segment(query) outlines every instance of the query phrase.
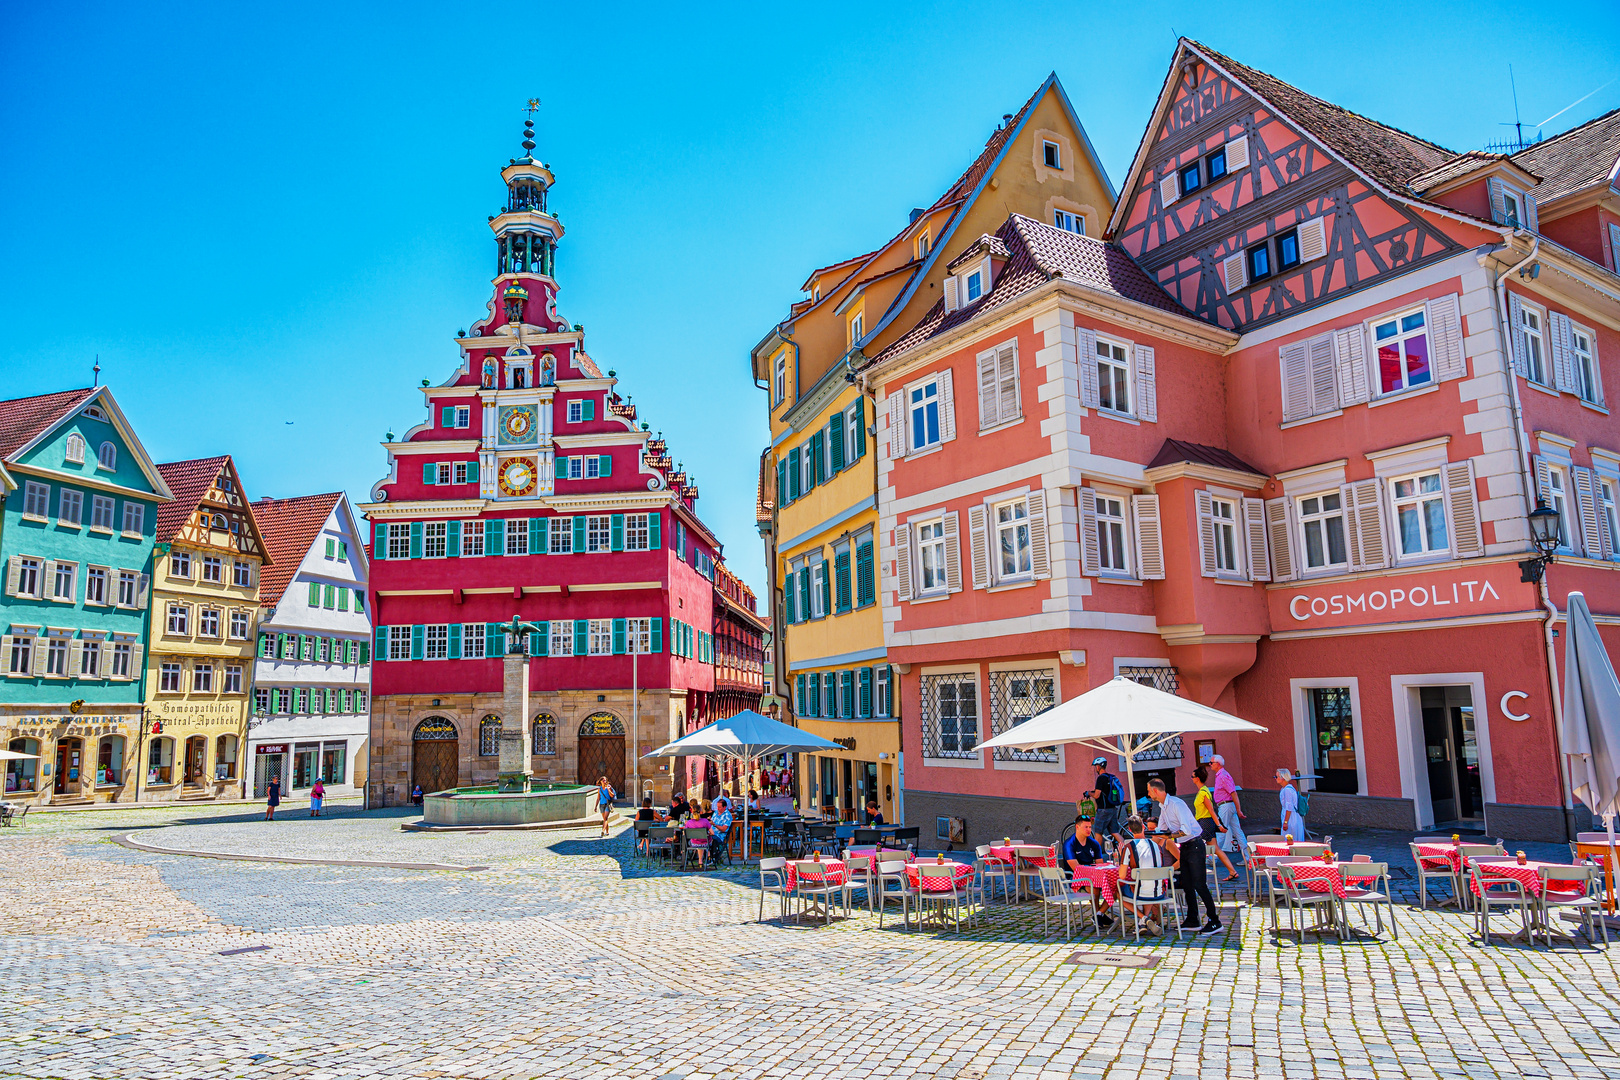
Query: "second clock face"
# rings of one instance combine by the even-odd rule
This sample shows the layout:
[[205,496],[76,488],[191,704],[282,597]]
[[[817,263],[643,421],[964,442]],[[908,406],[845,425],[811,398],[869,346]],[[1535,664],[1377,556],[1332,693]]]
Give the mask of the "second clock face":
[[509,496],[527,495],[533,492],[536,480],[536,468],[533,462],[527,459],[517,458],[508,460],[502,464],[498,478],[500,487],[503,493]]
[[510,441],[521,441],[529,438],[534,429],[535,415],[533,407],[525,406],[507,409],[502,419],[503,432]]

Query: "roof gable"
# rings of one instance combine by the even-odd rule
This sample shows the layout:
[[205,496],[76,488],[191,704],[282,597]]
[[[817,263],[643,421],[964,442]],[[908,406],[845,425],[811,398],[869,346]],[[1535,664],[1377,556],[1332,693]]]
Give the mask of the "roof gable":
[[1542,179],[1532,192],[1538,203],[1544,204],[1594,186],[1614,186],[1620,171],[1620,109],[1616,109],[1568,131],[1514,154],[1512,161]]
[[[100,386],[0,402],[0,459],[15,465],[45,470],[142,493],[150,493],[155,499],[171,499],[172,493],[107,386]],[[86,443],[83,463],[69,462],[66,457],[67,438],[76,432]],[[116,451],[113,469],[101,468],[97,455],[102,444],[111,441]]]
[[[160,464],[157,468],[174,494],[173,501],[159,507],[156,522],[156,539],[160,544],[176,540],[198,510],[206,503],[220,510],[229,509],[242,515],[252,542],[250,554],[257,554],[265,567],[273,563],[232,459],[228,454],[212,457]],[[220,485],[221,479],[228,480],[228,486]]]
[[[261,499],[253,504],[254,516],[264,537],[265,550],[272,561],[260,574],[260,604],[271,607],[279,601],[294,578],[302,562],[323,534],[327,523],[345,500],[341,492],[280,499]],[[360,544],[350,544],[350,557],[356,559]],[[345,531],[353,533],[352,520]]]

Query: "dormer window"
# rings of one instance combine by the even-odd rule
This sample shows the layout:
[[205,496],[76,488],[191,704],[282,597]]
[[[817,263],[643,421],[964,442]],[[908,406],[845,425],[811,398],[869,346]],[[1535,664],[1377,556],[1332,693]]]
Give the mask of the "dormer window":
[[966,302],[970,303],[978,299],[983,294],[985,285],[984,280],[984,273],[981,267],[967,274],[964,280],[964,293]]
[[1514,228],[1537,229],[1537,216],[1534,198],[1526,192],[1492,176],[1487,181],[1487,185],[1492,217],[1496,222]]
[[1083,216],[1062,209],[1054,210],[1054,226],[1059,229],[1080,235],[1085,235],[1085,221]]
[[1043,144],[1043,157],[1046,168],[1060,171],[1063,169],[1060,145],[1047,139]]
[[917,239],[916,246],[916,258],[919,260],[925,259],[930,250],[930,237],[928,232],[924,231]]
[[849,344],[851,348],[857,347],[863,336],[863,313],[858,313],[849,321]]

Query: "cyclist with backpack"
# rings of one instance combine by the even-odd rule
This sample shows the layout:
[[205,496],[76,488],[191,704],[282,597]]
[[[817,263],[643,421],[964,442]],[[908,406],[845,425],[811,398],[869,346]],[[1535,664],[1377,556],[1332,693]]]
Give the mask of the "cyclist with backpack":
[[1121,842],[1121,836],[1124,825],[1126,797],[1123,786],[1118,778],[1108,771],[1108,759],[1102,755],[1094,759],[1092,763],[1096,773],[1096,788],[1084,794],[1096,803],[1096,828],[1099,833],[1113,837],[1116,842]]

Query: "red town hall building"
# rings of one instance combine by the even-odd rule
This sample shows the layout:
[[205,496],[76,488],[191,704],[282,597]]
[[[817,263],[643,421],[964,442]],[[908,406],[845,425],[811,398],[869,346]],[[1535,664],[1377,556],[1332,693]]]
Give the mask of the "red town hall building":
[[[604,773],[626,794],[649,778],[661,798],[671,790],[670,763],[640,763],[640,755],[712,717],[715,598],[721,546],[693,510],[698,488],[672,466],[664,441],[652,437],[583,347],[583,331],[558,315],[555,251],[564,229],[546,205],[554,174],[533,156],[532,123],[525,129],[524,156],[502,169],[508,201],[490,223],[499,251],[489,315],[458,338],[462,363],[444,384],[422,386],[428,419],[386,445],[391,469],[363,508],[372,523],[373,715],[373,798],[384,804],[403,804],[416,784],[428,791],[495,780],[500,727],[517,722],[530,731],[533,773],[541,779],[593,782]],[[529,636],[532,716],[501,716],[504,628],[515,616],[541,628]]]

